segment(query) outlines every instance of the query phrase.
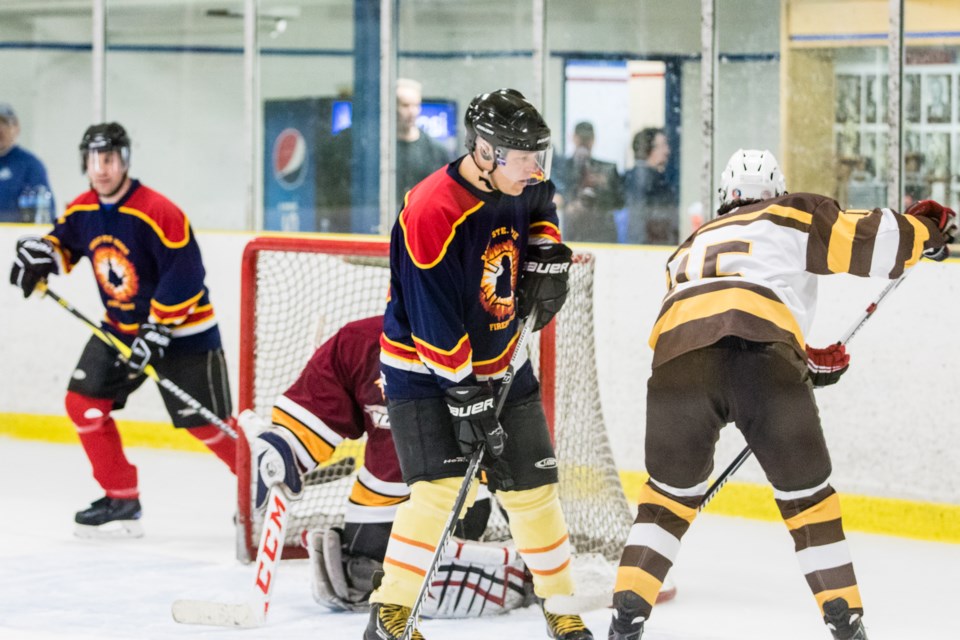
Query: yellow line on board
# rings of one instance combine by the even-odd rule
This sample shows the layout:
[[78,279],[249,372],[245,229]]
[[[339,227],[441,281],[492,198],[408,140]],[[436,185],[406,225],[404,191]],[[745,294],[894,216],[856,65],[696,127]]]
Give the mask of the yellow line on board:
[[[949,543],[960,543],[960,505],[921,502],[881,497],[840,494],[844,530],[884,534],[916,539]],[[781,521],[770,486],[747,483],[729,482],[717,495],[707,508],[709,513],[772,521]],[[621,471],[620,476],[629,502],[635,503],[641,487],[647,480],[647,474],[639,471]]]
[[[848,531],[858,531],[948,543],[960,543],[960,505],[920,502],[890,498],[841,494],[844,528]],[[771,486],[747,483],[729,482],[708,506],[709,513],[778,522],[781,518],[774,502]],[[79,444],[74,427],[66,416],[0,413],[0,436],[57,443]],[[168,423],[133,421],[117,421],[125,445],[199,452],[209,451],[199,441]],[[636,471],[621,471],[620,476],[628,499],[634,504],[642,485],[647,481],[647,473]],[[340,447],[332,462],[344,455],[362,456],[361,451]]]

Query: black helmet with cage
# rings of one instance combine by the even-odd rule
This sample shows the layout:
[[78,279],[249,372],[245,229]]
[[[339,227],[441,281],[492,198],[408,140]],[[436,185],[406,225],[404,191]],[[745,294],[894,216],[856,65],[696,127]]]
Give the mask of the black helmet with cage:
[[86,174],[88,158],[91,153],[97,154],[112,151],[117,151],[125,167],[129,167],[131,142],[129,137],[123,126],[115,122],[92,125],[88,127],[83,136],[79,147],[82,171]]
[[485,161],[496,160],[495,167],[505,165],[508,150],[536,152],[539,170],[523,181],[531,184],[545,180],[549,177],[549,166],[551,158],[551,134],[550,129],[539,112],[520,92],[513,89],[505,88],[476,96],[467,107],[464,118],[466,133],[465,143],[470,154],[476,150],[478,137],[484,140],[494,149],[495,157],[480,154]]

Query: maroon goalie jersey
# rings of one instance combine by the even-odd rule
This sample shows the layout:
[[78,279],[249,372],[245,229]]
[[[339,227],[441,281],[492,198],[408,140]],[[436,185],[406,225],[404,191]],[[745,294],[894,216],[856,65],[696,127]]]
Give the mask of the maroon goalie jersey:
[[409,497],[409,489],[403,481],[389,425],[380,377],[379,361],[380,349],[379,340],[383,325],[383,316],[376,316],[347,324],[316,350],[296,381],[275,403],[272,416],[274,426],[285,431],[301,464],[309,471],[330,458],[338,445],[345,440],[355,440],[367,435],[363,465],[352,491],[346,513],[347,522],[393,522],[397,505]]

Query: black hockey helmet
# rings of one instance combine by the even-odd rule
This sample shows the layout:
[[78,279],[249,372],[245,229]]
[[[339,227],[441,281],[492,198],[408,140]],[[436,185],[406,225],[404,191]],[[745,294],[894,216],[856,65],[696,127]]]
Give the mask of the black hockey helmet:
[[129,167],[131,142],[129,137],[123,126],[115,122],[91,125],[86,130],[79,146],[82,172],[86,173],[88,156],[92,152],[98,153],[112,151],[118,151],[125,166]]
[[495,149],[499,164],[503,164],[507,150],[517,150],[542,152],[541,167],[545,168],[543,179],[548,178],[551,141],[551,131],[538,110],[517,90],[506,88],[477,95],[467,107],[464,118],[466,133],[465,145],[471,154],[475,149],[478,136],[490,143]]

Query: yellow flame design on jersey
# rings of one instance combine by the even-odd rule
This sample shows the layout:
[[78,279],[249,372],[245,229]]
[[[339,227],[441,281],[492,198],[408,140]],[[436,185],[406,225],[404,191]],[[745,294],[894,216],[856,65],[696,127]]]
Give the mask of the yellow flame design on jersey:
[[134,266],[122,251],[112,245],[102,245],[94,251],[92,262],[95,275],[100,286],[110,297],[121,302],[129,302],[137,294],[139,287],[139,279]]
[[491,243],[482,257],[484,268],[480,286],[480,299],[482,307],[499,321],[512,317],[515,312],[515,297],[514,293],[518,278],[518,250],[512,239],[508,237],[501,241]]

